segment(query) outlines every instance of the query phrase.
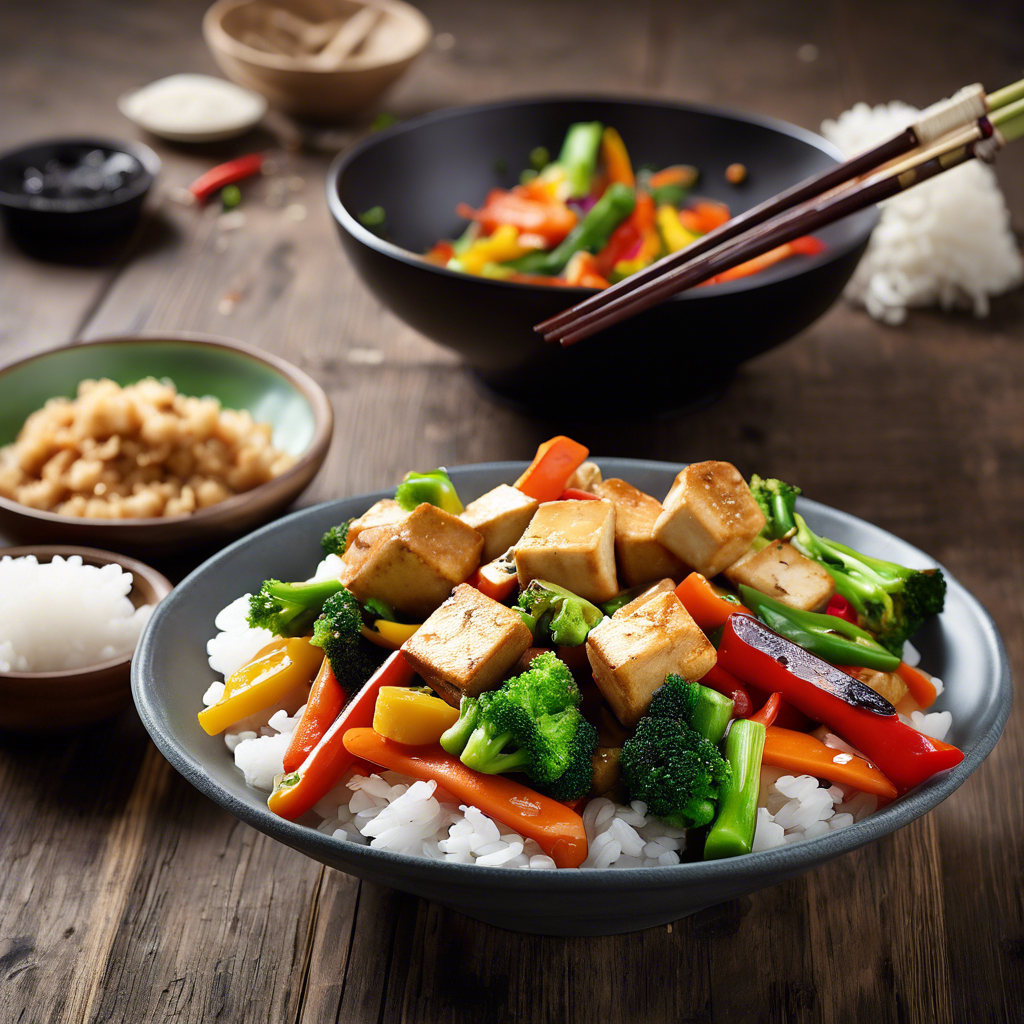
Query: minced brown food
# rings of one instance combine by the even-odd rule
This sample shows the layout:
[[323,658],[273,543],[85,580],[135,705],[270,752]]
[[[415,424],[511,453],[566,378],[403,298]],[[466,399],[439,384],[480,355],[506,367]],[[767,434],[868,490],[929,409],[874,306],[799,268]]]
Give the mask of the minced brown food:
[[15,442],[0,449],[0,495],[33,508],[69,516],[107,519],[160,517],[191,513],[253,488],[285,472],[295,459],[271,446],[272,426],[255,422],[247,411],[225,410],[215,398],[182,396],[170,381],[147,378],[124,388],[109,379],[81,381],[76,399],[55,398],[28,417]]

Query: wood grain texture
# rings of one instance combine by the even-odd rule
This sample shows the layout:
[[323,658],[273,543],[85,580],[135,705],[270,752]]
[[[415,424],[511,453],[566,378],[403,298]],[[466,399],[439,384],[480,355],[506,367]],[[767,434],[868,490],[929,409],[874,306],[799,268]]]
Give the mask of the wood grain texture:
[[[902,831],[795,880],[648,932],[592,940],[523,936],[480,925],[438,906],[327,870],[244,826],[193,791],[156,753],[133,712],[74,736],[44,741],[0,735],[0,1022],[367,1022],[639,1020],[657,1022],[1019,1021],[1024,989],[1024,713],[1018,704],[994,753],[952,799]],[[388,486],[407,468],[529,456],[544,437],[571,431],[599,454],[689,460],[716,457],[799,482],[812,496],[880,524],[935,555],[992,610],[1019,678],[1024,669],[1024,416],[1024,294],[997,300],[989,321],[920,311],[902,329],[886,329],[841,303],[796,340],[744,366],[724,392],[698,407],[646,422],[534,420],[485,396],[453,357],[381,310],[343,258],[323,201],[322,181],[329,157],[362,128],[301,131],[305,146],[281,167],[294,186],[273,206],[264,180],[247,189],[244,227],[221,232],[213,214],[180,207],[167,196],[217,159],[279,143],[269,134],[196,150],[154,143],[164,162],[163,191],[133,249],[111,267],[67,268],[30,261],[0,244],[0,362],[64,341],[135,330],[193,330],[245,339],[296,362],[325,384],[337,412],[334,447],[304,504]],[[445,45],[432,47],[385,102],[401,116],[451,104],[553,90],[641,93],[735,106],[813,126],[858,100],[926,102],[970,80],[997,86],[1016,77],[1024,61],[1020,11],[967,0],[685,5],[664,0],[561,2],[422,0]],[[167,72],[215,70],[198,33],[205,0],[156,0],[144,5],[53,0],[46,5],[6,4],[0,63],[5,106],[0,146],[60,132],[134,133],[113,107],[118,94]],[[1020,222],[1024,173],[1019,158],[1001,161],[999,179]],[[797,57],[810,43],[817,59]]]

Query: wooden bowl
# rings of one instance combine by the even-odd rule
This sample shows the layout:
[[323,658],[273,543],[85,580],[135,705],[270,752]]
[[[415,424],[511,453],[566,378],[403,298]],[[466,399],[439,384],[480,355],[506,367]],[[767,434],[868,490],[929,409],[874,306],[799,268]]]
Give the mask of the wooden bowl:
[[225,408],[249,410],[255,420],[273,424],[272,444],[295,457],[294,465],[274,479],[208,507],[183,515],[119,520],[79,518],[41,511],[0,496],[0,532],[21,543],[75,543],[133,553],[174,555],[242,535],[277,515],[311,483],[327,454],[332,437],[333,413],[327,395],[310,377],[284,360],[237,342],[194,335],[163,333],[111,338],[52,349],[0,369],[0,447],[13,441],[28,415],[54,396],[74,397],[80,380],[107,376],[123,386],[148,376],[171,379],[182,394],[217,397]]
[[[0,672],[0,728],[29,733],[59,732],[92,724],[115,714],[128,704],[130,696],[130,669],[132,657],[131,653],[80,669],[39,672]],[[40,562],[49,562],[56,556],[80,556],[85,564],[99,567],[116,563],[134,576],[130,597],[135,607],[157,604],[173,590],[170,581],[154,569],[134,559],[98,549],[68,546],[21,547],[0,548],[0,558],[35,555]]]
[[202,31],[215,59],[227,77],[242,86],[262,94],[275,109],[312,121],[331,121],[345,118],[370,104],[402,74],[429,43],[432,36],[431,25],[419,10],[399,0],[375,0],[384,13],[380,24],[357,53],[343,60],[337,68],[318,68],[303,59],[265,51],[242,42],[249,32],[259,32],[273,7],[283,7],[311,22],[322,22],[364,6],[349,0],[287,0],[273,5],[257,0],[217,0],[204,16]]

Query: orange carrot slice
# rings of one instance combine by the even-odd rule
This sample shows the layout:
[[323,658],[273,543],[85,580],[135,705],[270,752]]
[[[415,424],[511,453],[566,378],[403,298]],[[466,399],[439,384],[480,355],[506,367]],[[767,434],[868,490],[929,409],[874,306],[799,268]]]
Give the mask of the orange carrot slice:
[[937,696],[936,688],[927,675],[902,661],[895,672],[906,684],[912,697],[923,710],[929,707],[934,703]]
[[558,499],[575,470],[586,460],[590,450],[562,434],[541,444],[531,464],[513,486],[540,502],[554,501]]
[[722,626],[733,612],[752,613],[736,599],[711,583],[701,573],[693,572],[682,581],[675,589],[675,593],[700,629],[706,632],[712,632]]

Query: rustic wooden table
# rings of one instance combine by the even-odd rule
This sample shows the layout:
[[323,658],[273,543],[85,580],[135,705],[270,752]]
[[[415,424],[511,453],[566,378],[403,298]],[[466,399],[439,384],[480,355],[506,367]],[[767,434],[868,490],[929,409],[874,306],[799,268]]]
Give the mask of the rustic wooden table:
[[[330,871],[241,824],[186,785],[152,746],[132,709],[112,722],[57,741],[0,736],[0,1020],[25,1022],[523,1020],[918,1021],[1020,1020],[1024,986],[1024,711],[1018,705],[993,755],[950,800],[911,827],[796,880],[649,932],[598,939],[533,938],[486,927],[430,904]],[[244,339],[299,363],[328,389],[338,418],[331,456],[305,503],[385,487],[407,468],[529,456],[540,439],[569,427],[597,453],[688,460],[712,457],[799,480],[812,496],[880,524],[936,555],[993,611],[1020,677],[1024,667],[1022,506],[1024,502],[1024,293],[997,300],[990,319],[916,312],[902,329],[885,328],[842,303],[796,340],[744,367],[728,390],[705,408],[649,422],[540,423],[487,399],[453,358],[388,315],[361,286],[339,250],[321,193],[326,162],[351,136],[342,131],[311,136],[289,168],[296,188],[281,208],[249,201],[244,228],[221,233],[212,218],[165,201],[128,257],[111,268],[71,268],[32,262],[4,243],[0,253],[0,363],[67,341],[141,330],[192,330]],[[971,80],[1002,85],[1022,70],[1021,17],[970,0],[678,5],[668,0],[469,3],[423,0],[440,36],[386,103],[398,115],[507,95],[559,90],[628,92],[731,105],[813,126],[861,99],[927,102]],[[51,3],[6,5],[0,49],[3,146],[67,131],[134,135],[113,105],[118,94],[169,72],[214,70],[199,33],[203,1]],[[158,143],[165,186],[184,185],[214,161],[268,142],[251,138],[201,151]],[[1020,225],[1024,180],[1019,154],[1006,154],[999,176]]]

